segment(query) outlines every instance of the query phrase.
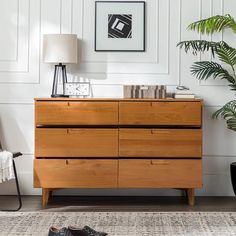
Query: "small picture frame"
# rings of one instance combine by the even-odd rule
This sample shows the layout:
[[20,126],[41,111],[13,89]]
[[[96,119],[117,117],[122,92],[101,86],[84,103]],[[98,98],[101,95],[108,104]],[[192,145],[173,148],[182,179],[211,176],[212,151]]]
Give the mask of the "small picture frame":
[[95,51],[108,51],[112,52],[114,51],[141,52],[145,51],[145,1],[96,1],[95,4]]
[[86,97],[90,95],[90,83],[88,82],[68,82],[63,86],[65,86],[65,90],[64,94],[65,96],[74,97],[79,97],[81,96]]

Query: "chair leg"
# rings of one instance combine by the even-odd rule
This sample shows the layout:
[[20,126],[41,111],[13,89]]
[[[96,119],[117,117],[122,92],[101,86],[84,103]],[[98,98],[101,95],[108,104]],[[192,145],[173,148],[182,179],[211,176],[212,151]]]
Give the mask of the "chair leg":
[[15,164],[15,162],[13,159],[13,166],[15,177],[16,186],[18,198],[19,204],[18,208],[14,211],[16,211],[20,210],[22,206],[22,202],[20,190],[18,178]]
[[19,205],[17,209],[1,210],[2,211],[11,211],[9,212],[14,211],[12,212],[16,211],[19,211],[21,209],[22,205],[22,201],[20,191],[18,179],[16,168],[14,158],[13,160],[13,167],[15,178],[16,187],[17,191],[17,195],[19,203]]

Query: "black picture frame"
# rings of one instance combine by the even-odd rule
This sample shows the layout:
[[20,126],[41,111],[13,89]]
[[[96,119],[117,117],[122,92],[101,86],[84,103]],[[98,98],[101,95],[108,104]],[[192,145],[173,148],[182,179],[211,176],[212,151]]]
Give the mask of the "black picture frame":
[[[145,27],[146,21],[146,2],[144,1],[95,1],[95,23],[94,42],[94,48],[95,52],[145,52],[146,50],[146,25]],[[126,49],[118,49],[120,50],[114,49],[99,49],[97,46],[97,35],[98,31],[97,26],[97,20],[98,14],[97,12],[98,4],[102,4],[103,3],[107,3],[122,4],[127,3],[138,4],[142,4],[143,6],[143,34],[142,41],[143,39],[142,48],[133,50],[133,49],[128,50]]]

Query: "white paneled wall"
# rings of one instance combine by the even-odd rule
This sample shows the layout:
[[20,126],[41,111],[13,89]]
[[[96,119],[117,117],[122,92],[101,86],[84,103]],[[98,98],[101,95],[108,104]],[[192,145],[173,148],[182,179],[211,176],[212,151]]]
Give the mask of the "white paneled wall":
[[[224,121],[211,119],[212,112],[234,97],[234,93],[229,91],[228,87],[220,81],[199,82],[190,75],[189,68],[192,62],[198,59],[179,51],[175,44],[181,40],[199,38],[198,34],[185,30],[188,24],[203,17],[208,17],[214,14],[223,14],[230,13],[236,17],[236,0],[146,0],[146,52],[112,53],[94,52],[94,0],[0,0],[0,137],[4,146],[13,151],[20,151],[24,153],[24,157],[17,161],[22,191],[26,194],[39,194],[41,190],[33,189],[32,184],[32,172],[34,149],[34,113],[33,98],[41,96],[50,96],[53,72],[53,67],[41,62],[41,49],[42,35],[46,33],[77,33],[79,40],[79,64],[68,67],[70,80],[82,77],[91,80],[94,97],[122,97],[122,84],[167,84],[170,91],[177,85],[184,85],[188,86],[205,101],[204,116],[204,188],[197,191],[198,195],[211,195],[224,196],[233,195],[230,182],[229,167],[230,163],[236,160],[236,134],[226,129]],[[178,195],[179,191],[169,190],[106,190],[106,194],[125,195]],[[218,40],[224,39],[236,46],[235,37],[227,31],[222,35],[213,35],[211,39]],[[58,193],[79,194],[104,194],[103,190],[69,190]],[[14,182],[2,184],[0,188],[0,194],[14,194]],[[209,55],[203,55],[203,58],[210,59]]]

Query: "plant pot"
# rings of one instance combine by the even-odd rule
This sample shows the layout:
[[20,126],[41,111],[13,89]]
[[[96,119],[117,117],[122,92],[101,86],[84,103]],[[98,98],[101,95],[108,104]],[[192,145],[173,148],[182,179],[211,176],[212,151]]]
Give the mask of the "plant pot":
[[235,194],[236,196],[236,162],[232,163],[231,163],[230,167],[231,175],[231,180],[233,188]]

